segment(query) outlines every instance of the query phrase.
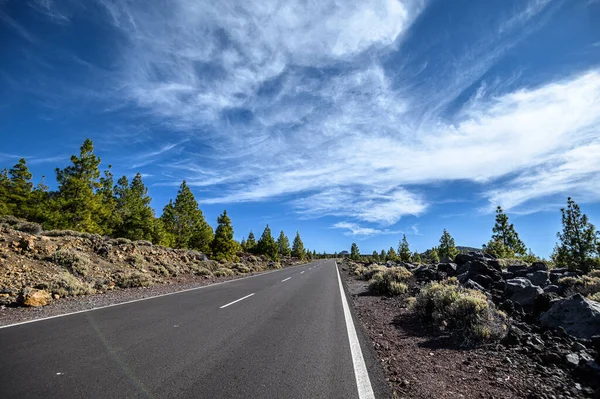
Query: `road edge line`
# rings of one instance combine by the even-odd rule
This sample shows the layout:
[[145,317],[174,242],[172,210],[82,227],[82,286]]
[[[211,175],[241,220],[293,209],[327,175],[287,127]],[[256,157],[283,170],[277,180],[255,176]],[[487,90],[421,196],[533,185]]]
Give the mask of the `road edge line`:
[[282,271],[297,267],[307,265],[305,264],[301,264],[280,269],[262,272],[254,275],[237,278],[198,287],[191,288],[153,296],[107,305],[62,314],[29,320],[12,324],[4,325],[0,326],[1,329],[42,321],[78,314],[128,304],[177,294],[201,289],[247,279]]
[[233,301],[225,305],[218,307],[221,309],[225,308],[236,303],[248,298],[256,294],[254,293],[252,293],[243,297]]
[[339,286],[344,314],[347,330],[351,352],[359,399],[375,399],[374,393],[364,359],[364,358],[352,317],[342,283],[340,273],[337,266],[337,262],[334,261],[335,268]]

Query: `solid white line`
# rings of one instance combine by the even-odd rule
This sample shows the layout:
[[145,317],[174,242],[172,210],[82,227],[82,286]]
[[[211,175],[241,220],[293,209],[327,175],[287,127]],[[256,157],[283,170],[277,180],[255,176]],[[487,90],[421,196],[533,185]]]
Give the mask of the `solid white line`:
[[283,280],[280,281],[283,282],[284,282],[291,279],[291,277],[289,277]]
[[375,398],[366,367],[360,345],[344,291],[336,261],[334,261],[337,276],[346,324],[350,346],[354,369],[359,399],[373,399]]
[[299,274],[302,274],[306,271],[303,271]]
[[250,297],[256,294],[254,293],[248,295],[238,299],[234,301],[220,307],[220,309],[226,308],[227,307],[240,301]]
[[112,307],[148,300],[162,297],[210,287],[256,277],[282,271],[288,269],[305,265],[292,266],[282,269],[268,271],[253,275],[207,285],[182,290],[133,300],[107,305],[73,312],[67,313],[41,318],[34,319],[12,324],[0,326],[1,329],[47,320],[58,318],[81,313],[89,312]]

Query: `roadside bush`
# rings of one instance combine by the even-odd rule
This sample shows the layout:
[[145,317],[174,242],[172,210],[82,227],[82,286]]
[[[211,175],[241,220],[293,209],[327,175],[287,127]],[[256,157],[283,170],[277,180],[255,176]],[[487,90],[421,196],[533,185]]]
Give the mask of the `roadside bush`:
[[589,278],[590,277],[595,278],[600,278],[600,270],[593,270],[588,273]]
[[52,257],[52,261],[57,264],[64,267],[74,275],[79,276],[86,277],[89,273],[90,259],[84,254],[74,250],[64,249],[59,249],[54,253]]
[[40,234],[43,230],[40,224],[36,223],[28,222],[22,222],[24,223],[19,223],[14,226],[14,229],[23,232],[36,235]]
[[232,268],[239,273],[242,274],[250,273],[251,271],[251,269],[243,264],[241,263],[235,263]]
[[130,264],[138,269],[142,267],[145,262],[145,257],[140,254],[135,253],[130,256],[129,256],[127,260]]
[[363,280],[370,280],[376,273],[383,272],[387,270],[387,267],[383,266],[370,266],[368,267],[363,269],[362,274],[361,272],[360,278]]
[[600,277],[594,277],[590,274],[591,275],[585,275],[581,277],[564,277],[558,280],[558,283],[564,287],[565,287],[567,295],[572,295],[578,293],[587,296],[595,294],[600,292]]
[[454,282],[443,281],[430,283],[423,288],[417,295],[412,308],[416,313],[426,321],[433,321],[443,329],[447,328],[461,333],[466,342],[473,340],[477,341],[486,340],[496,340],[502,338],[506,333],[506,315],[496,309],[483,293],[475,290],[464,288]]
[[116,279],[116,283],[119,287],[123,288],[146,287],[151,286],[152,282],[149,276],[143,273],[136,272],[128,274],[122,274],[118,275]]
[[600,302],[600,291],[589,296],[588,299],[598,302]]
[[398,295],[408,292],[408,287],[406,283],[412,276],[412,273],[403,267],[393,267],[374,274],[369,284],[369,292],[376,295],[386,295],[391,296]]
[[95,291],[90,284],[83,282],[71,274],[66,272],[62,272],[53,279],[49,284],[48,289],[51,293],[60,295],[61,297],[72,296],[86,295],[94,293]]
[[151,265],[149,268],[151,271],[157,274],[167,277],[171,274],[169,272],[164,266],[160,265]]
[[203,267],[199,267],[199,268],[194,269],[194,274],[198,276],[211,276],[214,274],[208,269]]
[[231,276],[235,274],[236,273],[232,270],[227,268],[220,268],[213,272],[213,275],[216,277],[222,277]]

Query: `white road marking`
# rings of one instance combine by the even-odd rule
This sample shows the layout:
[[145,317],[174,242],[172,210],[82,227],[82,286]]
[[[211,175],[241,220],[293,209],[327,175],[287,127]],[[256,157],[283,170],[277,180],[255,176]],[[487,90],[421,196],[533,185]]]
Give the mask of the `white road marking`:
[[285,279],[280,282],[284,282],[291,279],[291,277],[289,277]]
[[357,386],[359,399],[373,399],[375,398],[366,367],[360,345],[345,294],[336,261],[334,261],[337,275],[346,324],[350,346],[353,363]]
[[248,295],[238,299],[234,301],[220,307],[220,309],[226,308],[227,307],[240,301],[250,297],[256,294],[254,293]]
[[46,317],[29,320],[12,324],[0,326],[1,329],[42,321],[63,317],[76,314],[94,311],[107,308],[119,306],[142,301],[158,298],[201,289],[242,280],[261,276],[282,271],[291,268],[299,267],[304,265],[291,266],[287,268],[263,272],[250,276],[230,280],[207,285],[182,290],[138,299],[92,308],[88,309]]
[[303,271],[299,274],[302,274],[306,271]]

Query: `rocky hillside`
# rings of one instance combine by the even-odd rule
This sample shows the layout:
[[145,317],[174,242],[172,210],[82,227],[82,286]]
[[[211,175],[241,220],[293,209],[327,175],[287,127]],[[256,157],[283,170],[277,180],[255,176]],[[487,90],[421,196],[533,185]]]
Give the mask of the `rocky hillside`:
[[[581,272],[562,269],[550,269],[542,262],[527,264],[521,261],[498,259],[479,251],[458,255],[453,262],[425,265],[392,262],[366,265],[348,261],[344,266],[352,276],[368,282],[366,295],[398,298],[398,316],[404,320],[419,320],[416,324],[428,324],[436,331],[443,331],[456,337],[456,349],[483,346],[491,349],[490,360],[499,353],[513,359],[525,357],[529,373],[543,382],[524,397],[600,397],[600,302],[600,273],[594,271],[584,276]],[[403,336],[383,331],[378,332],[388,339],[401,340]],[[371,315],[376,313],[376,306],[372,306],[371,314],[367,314],[371,324],[378,325]],[[409,393],[401,386],[395,385],[397,392]],[[397,368],[385,366],[394,373],[403,372]],[[399,325],[395,327],[389,325],[385,328],[407,328]],[[374,335],[376,346],[379,338]]]
[[301,263],[299,259],[285,258],[280,263],[246,253],[238,253],[235,262],[217,262],[198,251],[168,248],[154,245],[146,241],[132,241],[125,239],[113,239],[92,234],[70,231],[42,231],[39,225],[14,219],[0,223],[0,306],[44,306],[61,297],[72,297],[106,292],[114,290],[170,283],[173,279],[183,276],[198,276],[208,279],[222,278],[253,273],[269,269],[279,268]]

